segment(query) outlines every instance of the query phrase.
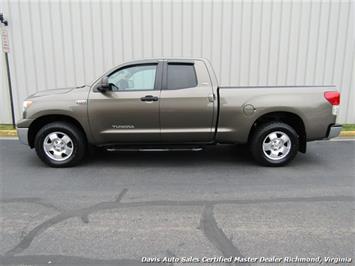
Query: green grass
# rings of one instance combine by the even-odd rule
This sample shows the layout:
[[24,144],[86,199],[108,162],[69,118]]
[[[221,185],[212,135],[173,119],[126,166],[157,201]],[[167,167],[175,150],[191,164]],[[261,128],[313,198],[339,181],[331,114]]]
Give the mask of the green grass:
[[343,131],[355,131],[355,124],[344,124],[343,127]]
[[0,130],[10,130],[14,129],[12,125],[13,124],[0,124]]

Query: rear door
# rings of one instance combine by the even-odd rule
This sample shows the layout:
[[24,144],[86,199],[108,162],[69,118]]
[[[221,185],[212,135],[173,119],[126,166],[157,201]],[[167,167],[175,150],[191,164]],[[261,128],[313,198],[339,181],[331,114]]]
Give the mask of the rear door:
[[173,143],[178,142],[182,143],[199,142],[208,142],[213,140],[213,114],[215,102],[215,98],[213,94],[212,85],[205,64],[201,61],[193,61],[169,60],[164,63],[164,68],[162,89],[160,97],[160,111],[161,141],[167,143]]

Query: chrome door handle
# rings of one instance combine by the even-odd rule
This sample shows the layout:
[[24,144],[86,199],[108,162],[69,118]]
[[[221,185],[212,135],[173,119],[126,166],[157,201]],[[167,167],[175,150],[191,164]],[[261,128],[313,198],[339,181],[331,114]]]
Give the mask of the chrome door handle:
[[149,95],[146,96],[141,98],[140,97],[141,101],[151,102],[152,101],[158,101],[159,98],[155,96]]

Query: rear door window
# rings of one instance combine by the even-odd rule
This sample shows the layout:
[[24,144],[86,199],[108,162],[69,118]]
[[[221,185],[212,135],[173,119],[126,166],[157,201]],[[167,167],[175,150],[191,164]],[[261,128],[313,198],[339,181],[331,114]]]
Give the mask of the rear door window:
[[167,89],[171,90],[196,87],[197,85],[197,80],[194,65],[192,64],[169,63],[168,63],[167,72]]

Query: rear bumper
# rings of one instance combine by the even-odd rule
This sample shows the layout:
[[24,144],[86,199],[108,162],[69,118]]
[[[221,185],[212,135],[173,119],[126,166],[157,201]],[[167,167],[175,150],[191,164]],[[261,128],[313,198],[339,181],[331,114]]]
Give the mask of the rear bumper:
[[29,128],[17,128],[17,134],[19,139],[21,143],[28,145],[28,134]]
[[342,125],[336,124],[334,125],[333,125],[329,127],[327,139],[335,138],[335,137],[339,136],[340,133],[342,129]]

